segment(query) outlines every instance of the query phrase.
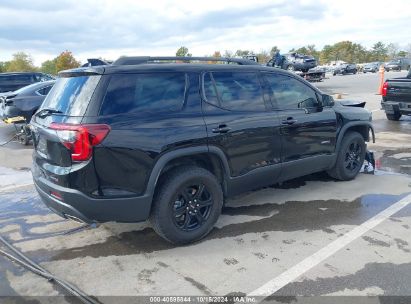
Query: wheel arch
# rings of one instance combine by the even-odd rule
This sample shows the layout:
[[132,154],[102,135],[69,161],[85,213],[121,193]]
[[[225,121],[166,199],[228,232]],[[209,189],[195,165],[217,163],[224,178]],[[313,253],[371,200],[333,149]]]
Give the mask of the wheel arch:
[[[372,140],[373,143],[375,143],[375,132],[371,122],[359,121],[357,122],[350,122],[343,126],[338,135],[336,145],[336,151],[335,155],[338,155],[337,151],[338,152],[341,146],[342,141],[346,133],[350,131],[354,131],[359,133],[363,136],[364,140],[364,141],[368,142]],[[337,157],[336,156],[331,167],[333,167],[334,166],[336,161],[337,161]],[[371,137],[370,135],[371,132]]]
[[198,146],[194,147],[184,148],[168,152],[162,155],[156,162],[150,175],[146,190],[146,194],[153,196],[157,186],[161,184],[162,179],[167,172],[179,166],[188,165],[195,165],[208,170],[215,175],[221,184],[225,194],[226,191],[226,181],[230,175],[229,165],[226,156],[222,150],[213,146]]
[[[360,121],[358,122],[350,122],[343,126],[339,133],[337,140],[336,147],[337,151],[340,147],[342,140],[347,132],[351,131],[355,131],[361,134],[366,142],[372,140],[373,143],[375,143],[375,132],[371,122],[368,122]],[[370,130],[371,132],[371,138],[370,135]]]

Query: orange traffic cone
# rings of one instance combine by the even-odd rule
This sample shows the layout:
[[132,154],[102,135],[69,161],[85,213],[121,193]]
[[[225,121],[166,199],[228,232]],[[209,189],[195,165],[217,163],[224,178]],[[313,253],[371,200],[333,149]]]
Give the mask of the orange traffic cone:
[[380,83],[377,95],[382,95],[384,80],[384,74],[385,70],[383,65],[381,65],[379,69],[380,79]]

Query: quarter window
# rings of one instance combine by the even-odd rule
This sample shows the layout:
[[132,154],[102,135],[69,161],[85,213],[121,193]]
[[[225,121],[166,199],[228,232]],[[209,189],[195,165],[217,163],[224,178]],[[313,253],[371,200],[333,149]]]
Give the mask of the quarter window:
[[314,108],[318,107],[319,103],[318,102],[317,96],[314,90],[302,82],[297,80],[292,77],[287,76],[278,74],[271,73],[265,75],[272,92],[275,101],[279,109],[291,109]]
[[258,77],[256,73],[236,72],[214,72],[211,74],[206,74],[204,78],[204,93],[207,101],[213,104],[217,104],[222,108],[235,111],[265,111],[265,106],[262,94],[262,91]]

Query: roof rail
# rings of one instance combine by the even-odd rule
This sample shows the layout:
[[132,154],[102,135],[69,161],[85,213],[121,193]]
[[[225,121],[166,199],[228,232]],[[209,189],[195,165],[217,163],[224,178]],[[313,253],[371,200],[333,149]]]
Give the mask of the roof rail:
[[235,63],[239,65],[259,65],[254,61],[242,58],[237,58],[215,57],[179,57],[175,56],[167,57],[161,57],[139,56],[134,56],[132,57],[121,57],[112,63],[115,65],[134,65],[150,63],[160,63],[161,61],[170,62],[180,61],[184,62],[201,61],[210,61],[231,63]]

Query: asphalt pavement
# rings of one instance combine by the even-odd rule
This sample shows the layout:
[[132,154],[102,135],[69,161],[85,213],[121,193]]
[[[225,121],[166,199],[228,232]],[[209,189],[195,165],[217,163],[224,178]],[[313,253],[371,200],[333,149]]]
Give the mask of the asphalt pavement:
[[[169,244],[156,235],[148,223],[129,224],[107,223],[94,228],[76,230],[81,224],[62,219],[50,212],[40,201],[32,185],[29,171],[31,149],[16,143],[0,148],[0,234],[28,256],[52,273],[72,283],[102,303],[116,303],[131,300],[142,299],[146,302],[169,302],[171,298],[123,298],[127,296],[191,296],[191,302],[213,303],[209,296],[250,295],[249,301],[259,301],[319,303],[383,303],[390,296],[411,296],[411,176],[407,170],[411,163],[411,117],[404,117],[398,122],[387,121],[383,112],[379,110],[378,74],[361,74],[357,75],[333,76],[316,85],[326,93],[343,94],[343,98],[368,101],[366,107],[372,111],[377,134],[377,142],[368,146],[377,156],[377,170],[375,175],[361,174],[352,182],[336,182],[323,173],[315,174],[241,195],[229,200],[217,225],[208,237],[195,244],[177,247]],[[0,256],[0,296],[58,297],[59,301],[71,303],[72,299],[60,297],[66,294],[64,290]],[[0,125],[0,142],[11,134],[10,126]],[[400,76],[405,73],[389,72],[388,77]]]

